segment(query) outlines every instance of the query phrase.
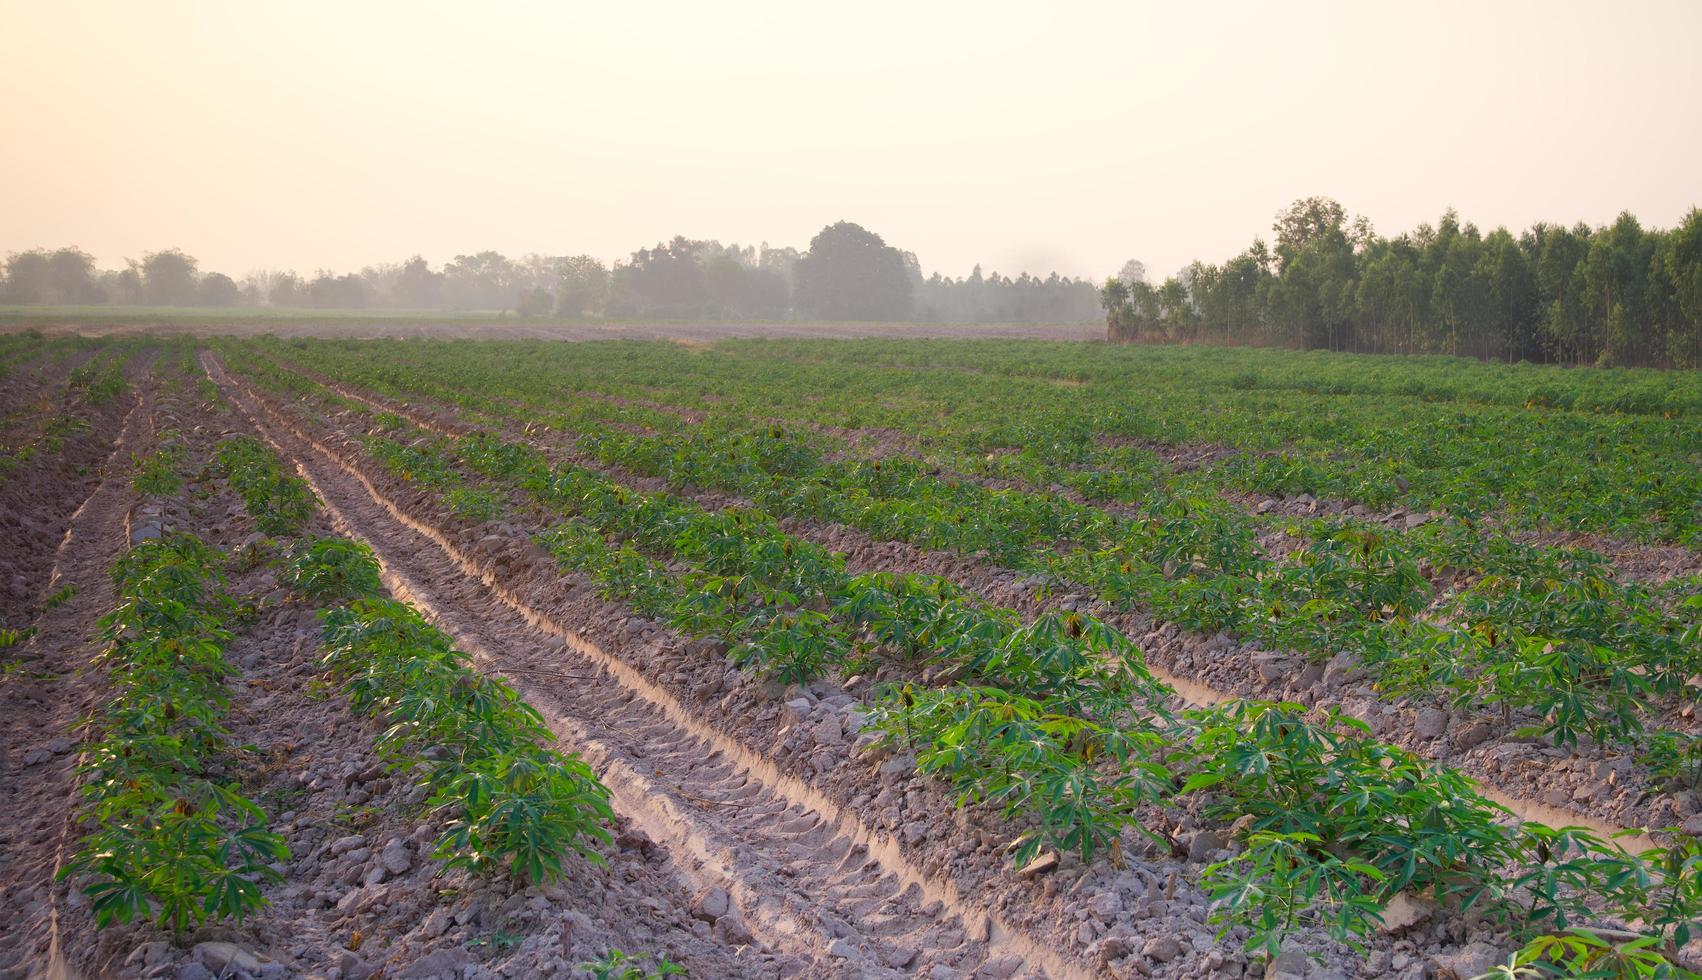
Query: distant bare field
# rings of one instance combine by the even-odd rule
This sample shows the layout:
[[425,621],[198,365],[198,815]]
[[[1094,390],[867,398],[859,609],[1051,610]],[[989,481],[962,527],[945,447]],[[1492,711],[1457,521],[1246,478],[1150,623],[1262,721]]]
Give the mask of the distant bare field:
[[893,338],[1102,340],[1105,327],[1093,324],[973,324],[886,322],[738,321],[578,321],[492,316],[378,313],[367,315],[339,312],[319,316],[267,313],[219,315],[208,312],[114,312],[93,313],[17,312],[0,316],[0,333],[35,329],[50,335],[116,336],[130,334],[216,336],[270,335],[291,337],[364,338],[549,339],[571,341],[622,339],[667,340],[688,343],[708,343],[729,338]]

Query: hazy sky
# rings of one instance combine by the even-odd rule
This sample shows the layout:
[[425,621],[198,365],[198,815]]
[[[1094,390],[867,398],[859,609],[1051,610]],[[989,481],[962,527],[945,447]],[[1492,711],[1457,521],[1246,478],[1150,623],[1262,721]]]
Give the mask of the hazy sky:
[[1393,234],[1453,207],[1485,228],[1544,220],[1607,222],[1627,208],[1649,225],[1670,226],[1702,198],[1702,2],[1101,4],[783,3],[92,3],[0,1],[0,251],[77,243],[106,265],[172,245],[235,277],[260,267],[347,269],[422,253],[435,264],[475,249],[616,257],[673,235],[802,246],[826,222],[853,219],[918,255],[924,268],[962,276],[972,267],[1105,276],[1133,255],[1162,275],[1197,257],[1218,261],[1245,246],[1294,197],[1324,193]]

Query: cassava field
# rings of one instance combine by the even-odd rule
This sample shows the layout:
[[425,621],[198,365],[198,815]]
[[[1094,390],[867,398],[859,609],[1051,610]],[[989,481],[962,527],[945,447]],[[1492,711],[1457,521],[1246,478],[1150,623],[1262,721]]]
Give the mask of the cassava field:
[[0,336],[0,842],[0,977],[380,977],[1276,977],[1681,976],[1702,961],[1702,375],[1291,352],[999,340],[484,341],[81,337]]

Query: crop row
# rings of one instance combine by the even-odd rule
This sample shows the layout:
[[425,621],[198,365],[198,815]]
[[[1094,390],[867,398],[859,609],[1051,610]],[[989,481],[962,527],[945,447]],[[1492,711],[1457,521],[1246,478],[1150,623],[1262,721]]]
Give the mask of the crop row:
[[[268,830],[265,814],[233,784],[214,776],[241,752],[226,727],[232,670],[223,653],[250,608],[226,594],[225,555],[190,533],[173,532],[137,544],[113,568],[119,604],[101,621],[111,696],[92,719],[80,771],[85,777],[80,816],[91,826],[60,876],[82,878],[99,926],[147,917],[178,932],[212,918],[241,918],[265,903],[261,885],[282,877],[276,868],[290,857],[284,839]],[[280,549],[281,581],[306,602],[326,607],[325,664],[358,709],[386,721],[378,746],[389,764],[417,775],[431,790],[426,803],[444,821],[435,856],[482,871],[501,869],[535,883],[558,877],[569,852],[597,860],[596,846],[608,840],[608,794],[584,762],[551,749],[548,728],[510,687],[472,670],[445,637],[405,605],[382,598],[377,563],[365,546],[339,538],[296,538],[317,508],[307,483],[285,472],[272,452],[253,437],[234,437],[216,446],[210,469],[225,477],[263,531],[286,538],[255,553]],[[135,463],[134,485],[141,494],[170,497],[180,492],[187,447],[175,436]]]
[[1308,721],[1297,706],[1252,702],[1171,717],[1133,647],[1089,616],[1048,616],[1025,628],[1010,612],[989,608],[926,576],[847,576],[837,557],[787,535],[761,513],[706,511],[687,500],[639,493],[574,464],[549,465],[534,451],[482,435],[443,444],[409,440],[414,465],[402,473],[466,471],[527,492],[569,518],[540,539],[565,564],[589,575],[605,592],[687,633],[727,641],[736,659],[796,681],[826,670],[932,668],[952,681],[937,689],[896,682],[880,690],[870,725],[895,746],[916,752],[918,767],[953,781],[963,802],[994,801],[1030,832],[1018,840],[1021,856],[1044,846],[1113,851],[1124,826],[1164,839],[1151,809],[1196,803],[1222,819],[1242,818],[1248,848],[1206,872],[1225,927],[1246,926],[1255,945],[1274,950],[1288,930],[1322,915],[1342,939],[1365,933],[1395,893],[1410,890],[1481,905],[1517,931],[1562,929],[1602,912],[1629,917],[1663,901],[1675,914],[1651,929],[1664,939],[1677,939],[1696,913],[1687,844],[1640,858],[1576,829],[1504,826],[1505,812],[1478,796],[1464,777],[1377,742],[1345,718]]
[[[826,462],[809,438],[777,428],[753,430],[704,425],[639,435],[588,414],[552,420],[581,432],[580,444],[606,463],[683,484],[743,493],[771,512],[839,521],[878,537],[987,556],[1008,566],[1088,588],[1115,604],[1139,602],[1177,624],[1209,632],[1222,629],[1253,642],[1327,658],[1344,649],[1359,655],[1386,689],[1400,693],[1441,693],[1463,707],[1532,711],[1555,741],[1634,739],[1663,705],[1694,695],[1685,685],[1702,659],[1702,603],[1695,581],[1657,589],[1616,582],[1608,565],[1590,551],[1528,547],[1469,521],[1440,521],[1406,534],[1345,521],[1318,521],[1296,527],[1304,546],[1282,560],[1259,555],[1255,542],[1261,523],[1232,505],[1155,482],[1145,485],[1143,503],[1134,515],[1111,514],[1047,494],[989,490],[970,481],[941,478],[928,463],[903,457]],[[1472,587],[1438,598],[1421,569],[1457,570],[1477,578]]]
[[275,455],[254,436],[238,436],[222,441],[217,448],[216,467],[243,499],[248,512],[262,532],[269,535],[294,535],[317,511],[317,502],[305,481],[284,472]]
[[[265,814],[232,783],[222,783],[206,775],[219,759],[236,751],[222,722],[231,701],[227,681],[233,671],[223,655],[242,607],[225,593],[224,554],[190,533],[180,532],[142,541],[114,566],[119,605],[102,620],[113,695],[94,721],[95,736],[85,755],[84,815],[96,825],[62,873],[89,876],[88,892],[99,926],[151,916],[176,932],[210,918],[241,917],[264,903],[259,883],[280,878],[272,865],[289,857],[283,839],[266,829]],[[277,514],[278,499],[296,500],[292,530],[312,514],[312,496],[281,473],[275,459],[254,441],[231,440],[220,447],[218,465],[257,516]],[[181,488],[182,444],[171,440],[138,462],[133,483],[140,494],[173,495]]]
[[[1533,548],[1444,523],[1431,532],[1396,536],[1375,528],[1319,522],[1295,551],[1279,559],[1259,554],[1252,526],[1237,509],[1222,502],[1152,495],[1133,516],[1111,515],[1044,495],[990,489],[934,476],[923,463],[907,459],[824,461],[783,431],[642,436],[609,430],[580,437],[579,445],[605,463],[672,482],[740,493],[770,512],[844,523],[871,535],[988,557],[1009,567],[1086,588],[1119,607],[1140,604],[1178,625],[1207,633],[1222,630],[1273,649],[1297,650],[1322,660],[1346,649],[1361,659],[1387,690],[1444,693],[1464,707],[1530,710],[1543,718],[1542,732],[1564,745],[1584,734],[1599,740],[1634,737],[1665,699],[1692,699],[1688,681],[1702,665],[1697,629],[1702,603],[1695,594],[1616,582],[1600,559],[1585,552]],[[1438,598],[1420,570],[1426,567],[1494,569],[1467,588]]]
[[[658,398],[688,411],[729,418],[766,418],[903,432],[913,445],[967,466],[991,454],[986,471],[1131,500],[1140,488],[1120,485],[1120,473],[1166,470],[1149,451],[1111,444],[1220,445],[1232,451],[1186,480],[1196,491],[1232,487],[1265,494],[1302,492],[1387,506],[1504,517],[1520,527],[1578,529],[1663,541],[1692,541],[1702,528],[1702,479],[1693,462],[1698,420],[1649,414],[1619,415],[1545,408],[1580,403],[1575,391],[1602,372],[1545,372],[1548,383],[1503,386],[1526,395],[1509,405],[1504,393],[1453,398],[1441,389],[1453,383],[1436,371],[1420,380],[1412,363],[1368,390],[1347,374],[1376,375],[1377,363],[1349,357],[1349,369],[1307,381],[1316,360],[1268,352],[1150,351],[1132,359],[1127,352],[1032,344],[765,342],[686,351],[665,346],[425,343],[393,344],[381,357],[348,344],[293,342],[267,348],[342,378],[414,391],[458,392],[482,408],[507,398],[550,412],[563,395],[611,397],[627,402]],[[1615,410],[1610,396],[1588,404],[1604,413]],[[1248,363],[1233,372],[1216,363],[1227,357]]]
[[106,338],[88,338],[76,335],[47,336],[34,329],[0,334],[0,378],[25,362],[34,362],[33,366],[41,370],[57,366],[80,353],[100,350],[109,346],[130,349],[134,349],[137,345],[131,341]]
[[[281,581],[313,603],[325,606],[324,665],[341,683],[355,710],[386,722],[377,748],[392,767],[418,771],[431,792],[426,805],[448,819],[434,852],[451,867],[464,865],[482,872],[500,868],[535,884],[560,877],[563,857],[573,852],[598,860],[595,845],[610,840],[604,824],[612,818],[607,791],[584,762],[549,747],[553,737],[539,716],[509,685],[468,667],[466,656],[408,605],[384,597],[377,561],[366,545],[341,538],[316,538],[297,541],[286,558]],[[316,510],[317,502],[305,480],[284,473],[274,453],[256,438],[244,436],[223,441],[216,458],[261,528],[270,533],[294,533]]]
[[133,456],[131,486],[138,494],[145,497],[168,497],[176,495],[181,489],[183,481],[181,471],[186,455],[186,448],[180,434],[171,429],[156,434],[156,448],[144,456]]
[[563,876],[563,860],[570,852],[600,862],[598,847],[612,839],[605,825],[613,819],[607,790],[583,761],[549,747],[553,737],[539,715],[509,685],[469,668],[466,656],[408,605],[374,595],[333,609],[325,615],[325,665],[338,678],[356,711],[378,717],[388,724],[377,744],[391,766],[423,769],[422,782],[432,790],[426,805],[450,817],[436,842],[435,855],[451,866],[466,866],[480,872],[500,870],[537,885]]
[[90,405],[100,408],[127,391],[129,386],[124,376],[124,367],[128,358],[118,351],[102,351],[96,358],[71,370],[68,379],[70,390]]
[[99,711],[81,769],[85,776],[83,815],[95,825],[62,873],[90,875],[88,890],[99,925],[150,917],[178,932],[209,917],[241,916],[263,903],[258,883],[279,877],[270,865],[289,856],[282,838],[266,830],[265,814],[233,785],[221,783],[205,775],[216,757],[233,751],[223,719],[230,700],[226,680],[233,671],[222,655],[237,608],[221,591],[223,555],[187,532],[144,541],[126,553],[112,571],[120,602],[101,622],[113,696]]
[[[0,482],[39,455],[56,455],[62,451],[67,440],[93,430],[90,416],[107,406],[129,386],[122,374],[128,356],[122,352],[104,351],[72,370],[59,387],[40,393],[38,403],[16,407],[16,411],[3,420],[6,431],[0,432]],[[69,348],[61,347],[57,349],[61,355],[69,352]],[[25,354],[36,349],[24,347]]]
[[0,483],[16,470],[27,464],[39,454],[44,452],[50,455],[59,453],[67,439],[89,432],[92,427],[88,420],[80,415],[65,414],[48,417],[39,431],[30,433],[28,442],[14,448],[0,447]]
[[[1313,522],[1301,548],[1279,560],[1258,554],[1253,519],[1222,501],[1151,493],[1137,514],[1116,515],[1044,494],[990,490],[972,482],[942,479],[924,463],[907,458],[825,461],[803,438],[783,430],[725,431],[702,426],[668,434],[642,435],[581,422],[579,445],[603,462],[684,486],[701,486],[741,493],[771,512],[842,522],[879,537],[985,556],[1008,566],[1083,586],[1120,606],[1138,602],[1177,624],[1208,632],[1223,630],[1272,647],[1309,652],[1321,660],[1348,649],[1364,660],[1385,688],[1398,692],[1443,692],[1463,707],[1530,710],[1543,719],[1541,730],[1563,744],[1583,734],[1601,740],[1636,738],[1662,698],[1691,698],[1687,683],[1702,660],[1702,601],[1689,583],[1663,589],[1616,582],[1602,559],[1586,551],[1529,547],[1461,522],[1441,522],[1405,535],[1347,522]],[[1421,568],[1472,569],[1476,583],[1438,601]]]

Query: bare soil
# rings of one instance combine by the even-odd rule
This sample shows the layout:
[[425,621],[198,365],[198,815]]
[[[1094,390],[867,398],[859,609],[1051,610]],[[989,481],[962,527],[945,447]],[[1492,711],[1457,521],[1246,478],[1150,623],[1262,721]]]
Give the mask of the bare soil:
[[[129,454],[149,446],[153,434],[152,401],[145,391],[125,415],[122,428],[99,469],[95,488],[59,518],[65,526],[57,547],[47,553],[50,569],[42,590],[77,586],[68,599],[41,612],[35,633],[7,661],[7,669],[0,681],[0,895],[0,976],[35,976],[45,969],[61,948],[58,896],[51,883],[73,839],[72,815],[77,799],[78,727],[102,698],[102,675],[94,660],[99,651],[97,620],[115,604],[109,570],[128,544],[129,512],[135,497],[129,486]],[[36,568],[40,556],[32,549],[19,552],[20,567]]]

